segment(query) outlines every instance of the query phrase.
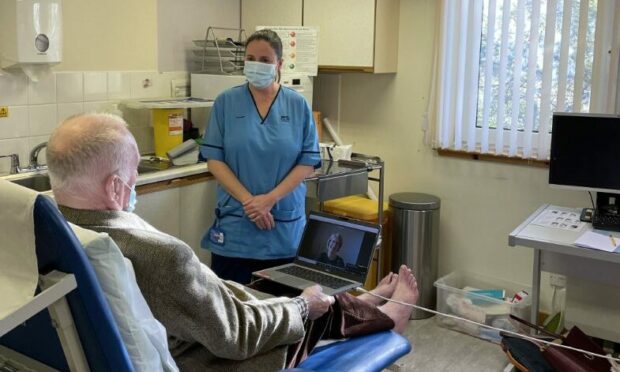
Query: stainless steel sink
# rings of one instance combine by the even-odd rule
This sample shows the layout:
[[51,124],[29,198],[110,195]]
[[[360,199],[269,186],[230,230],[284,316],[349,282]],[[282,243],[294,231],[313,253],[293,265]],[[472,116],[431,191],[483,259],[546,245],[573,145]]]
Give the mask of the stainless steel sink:
[[30,175],[24,175],[23,177],[15,178],[7,178],[7,180],[33,190],[41,192],[51,190],[51,186],[48,174],[44,173],[38,173]]

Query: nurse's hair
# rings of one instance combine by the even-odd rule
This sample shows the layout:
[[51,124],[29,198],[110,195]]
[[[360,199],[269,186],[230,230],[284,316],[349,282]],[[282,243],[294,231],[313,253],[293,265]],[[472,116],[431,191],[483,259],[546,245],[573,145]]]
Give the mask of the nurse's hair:
[[265,41],[269,43],[276,53],[278,61],[282,59],[283,53],[283,49],[282,42],[280,38],[277,33],[270,29],[263,29],[255,32],[248,37],[246,41],[246,46],[254,41],[259,40]]
[[[275,52],[277,57],[278,61],[282,60],[283,53],[283,49],[282,42],[280,38],[277,33],[270,29],[263,29],[255,32],[248,37],[245,44],[246,48],[251,42],[259,40],[265,41],[270,44],[270,45]],[[278,69],[277,74],[277,81],[280,82],[280,72]]]

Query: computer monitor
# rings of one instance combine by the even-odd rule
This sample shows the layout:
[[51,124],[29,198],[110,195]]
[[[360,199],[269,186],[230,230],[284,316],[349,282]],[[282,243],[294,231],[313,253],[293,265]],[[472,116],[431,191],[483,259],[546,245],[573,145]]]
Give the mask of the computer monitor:
[[549,176],[549,185],[592,191],[620,194],[620,116],[612,115],[573,113],[554,113],[551,141]]

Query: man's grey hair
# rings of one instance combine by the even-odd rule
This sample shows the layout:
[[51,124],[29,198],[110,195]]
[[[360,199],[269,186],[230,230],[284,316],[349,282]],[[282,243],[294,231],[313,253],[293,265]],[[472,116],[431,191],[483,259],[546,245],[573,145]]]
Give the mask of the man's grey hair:
[[54,192],[63,192],[80,195],[88,195],[91,190],[95,191],[104,179],[112,174],[118,174],[126,183],[136,169],[130,169],[130,160],[135,157],[135,141],[128,129],[125,121],[116,115],[106,114],[80,114],[67,119],[54,131],[48,142],[46,156],[50,179]]

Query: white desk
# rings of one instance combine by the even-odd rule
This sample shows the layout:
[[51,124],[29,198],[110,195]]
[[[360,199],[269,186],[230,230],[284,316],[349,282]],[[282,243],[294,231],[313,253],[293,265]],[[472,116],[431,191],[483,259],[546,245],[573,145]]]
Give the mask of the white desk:
[[[612,285],[620,285],[620,253],[611,253],[603,251],[578,247],[572,243],[587,230],[592,230],[592,226],[588,223],[584,228],[578,231],[570,231],[557,228],[541,226],[532,224],[535,219],[548,208],[558,209],[579,214],[581,210],[577,209],[558,207],[545,204],[531,215],[509,235],[509,245],[534,248],[534,259],[532,277],[532,307],[531,312],[532,320],[536,320],[539,312],[540,274],[542,270],[568,276],[572,279],[580,278]],[[620,239],[620,233],[613,233],[616,239]]]

